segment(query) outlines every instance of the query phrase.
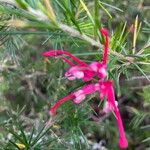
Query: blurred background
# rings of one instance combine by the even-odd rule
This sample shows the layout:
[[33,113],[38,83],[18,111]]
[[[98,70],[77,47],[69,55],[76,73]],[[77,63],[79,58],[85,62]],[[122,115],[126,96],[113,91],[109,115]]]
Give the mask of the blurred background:
[[[67,50],[88,63],[101,60],[102,56],[104,40],[98,31],[102,27],[107,27],[110,32],[110,46],[113,52],[109,54],[108,75],[108,79],[114,80],[116,98],[118,101],[122,118],[129,143],[129,150],[150,150],[150,21],[150,4],[149,0],[124,0],[120,1],[116,0],[66,0],[62,1],[56,0],[8,0],[10,1],[0,0],[0,149],[5,150],[25,149],[30,150],[50,150],[54,149],[83,150],[115,150],[119,149],[118,142],[118,132],[115,117],[113,113],[104,114],[103,109],[103,103],[100,103],[98,93],[89,95],[82,104],[76,105],[69,101],[64,104],[59,108],[56,118],[51,118],[48,113],[50,107],[58,100],[76,89],[82,87],[85,83],[79,80],[75,81],[68,81],[64,76],[65,71],[67,70],[68,66],[58,58],[44,59],[42,53],[50,49],[62,49]],[[89,37],[98,43],[101,43],[100,46],[92,43],[92,40],[88,41],[86,38],[82,38],[82,35]]]

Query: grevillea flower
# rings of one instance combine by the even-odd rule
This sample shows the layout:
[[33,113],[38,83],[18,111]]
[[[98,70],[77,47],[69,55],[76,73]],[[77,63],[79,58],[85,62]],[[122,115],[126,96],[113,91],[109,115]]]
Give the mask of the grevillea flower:
[[[103,112],[108,113],[112,111],[114,111],[114,109],[111,104],[107,101],[106,102],[103,108]],[[119,102],[115,101],[115,105],[118,106],[118,103]]]
[[[72,93],[56,102],[51,108],[50,111],[50,115],[54,115],[57,113],[57,109],[65,102],[71,99],[72,99],[74,103],[79,104],[86,98],[86,96],[95,92],[99,92],[100,94],[100,100],[104,100],[105,97],[107,100],[106,105],[104,108],[104,112],[107,113],[111,111],[113,111],[115,114],[117,122],[119,133],[119,144],[121,148],[127,148],[128,146],[128,142],[125,133],[122,121],[118,107],[118,105],[115,99],[115,97],[113,85],[113,81],[107,80],[104,79],[107,77],[107,63],[108,59],[109,41],[109,34],[107,29],[103,28],[100,31],[103,36],[105,37],[105,41],[103,58],[102,62],[93,62],[90,64],[88,64],[67,51],[59,50],[51,50],[43,53],[44,58],[45,57],[56,57],[61,56],[59,57],[71,67],[66,71],[65,76],[67,78],[70,80],[81,79],[84,81],[90,81],[94,79],[96,77],[100,78],[99,79],[98,83],[94,83],[88,84],[83,87],[79,90]],[[69,57],[69,59],[67,58],[65,57]]]

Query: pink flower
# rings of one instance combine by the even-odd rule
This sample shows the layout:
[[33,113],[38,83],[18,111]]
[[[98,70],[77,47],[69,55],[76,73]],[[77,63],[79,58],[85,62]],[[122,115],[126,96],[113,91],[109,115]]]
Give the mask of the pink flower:
[[108,50],[109,42],[108,37],[108,33],[107,29],[104,29],[104,28],[100,30],[102,34],[102,35],[106,37],[106,40],[104,52],[103,59],[102,63],[98,62],[94,62],[90,64],[89,65],[75,56],[70,53],[66,51],[60,50],[51,50],[43,53],[43,56],[46,57],[51,57],[62,56],[64,55],[69,57],[73,60],[71,61],[63,57],[60,58],[67,63],[67,64],[72,67],[67,71],[65,75],[69,80],[82,79],[85,81],[89,81],[93,79],[94,76],[98,76],[99,78],[104,79],[107,75],[106,68],[107,68]]
[[85,81],[89,81],[92,80],[95,74],[95,72],[91,70],[87,65],[87,67],[81,66],[74,66],[70,68],[65,74],[65,75],[69,80],[82,79]]
[[74,66],[70,68],[65,74],[65,75],[69,80],[82,79],[84,77],[84,73],[81,69],[80,71],[80,67],[78,66]]
[[58,102],[54,104],[51,108],[49,112],[50,115],[52,116],[56,115],[57,111],[57,110],[59,107],[61,105],[65,102],[73,98],[74,96],[72,93],[67,96],[63,98],[58,101],[56,101]]
[[73,99],[74,103],[78,104],[82,102],[86,97],[83,90],[80,90],[74,93],[75,98],[74,101]]
[[55,115],[57,111],[57,110],[59,107],[61,105],[65,102],[71,99],[73,99],[74,102],[78,104],[80,103],[85,99],[86,95],[94,93],[94,92],[99,90],[100,88],[99,89],[99,84],[90,84],[83,87],[83,88],[75,92],[74,92],[63,98],[58,101],[57,102],[53,107],[51,107],[50,111],[50,115]]
[[87,85],[78,91],[74,93],[74,95],[75,99],[73,101],[78,104],[80,103],[85,99],[86,95],[91,94],[99,90],[99,85],[97,84],[90,84],[88,85]]
[[119,139],[119,144],[121,148],[126,148],[128,147],[128,143],[125,133],[121,117],[119,110],[117,106],[117,104],[115,100],[115,96],[114,92],[113,83],[112,81],[107,81],[103,82],[100,82],[100,88],[102,96],[102,98],[106,97],[108,101],[108,105],[111,107],[108,109],[112,109],[114,111],[117,121],[117,123],[119,131],[120,136]]
[[[65,75],[69,80],[82,79],[85,81],[89,81],[93,79],[94,76],[98,76],[100,78],[105,78],[107,75],[106,69],[106,65],[103,64],[99,62],[94,62],[90,64],[89,65],[84,62],[70,53],[62,50],[51,50],[47,52],[42,53],[44,57],[50,57],[66,55],[70,57],[74,62],[71,62],[70,60],[63,57],[61,59],[71,66],[65,74]],[[75,61],[78,65],[74,64]]]
[[[51,51],[44,52],[42,55],[45,57],[53,57],[65,55],[70,57],[73,61],[79,65],[84,66],[88,66],[88,64],[86,64],[86,63],[75,56],[68,52],[63,50],[49,50]],[[63,60],[66,61],[70,66],[70,62],[69,64],[67,61],[71,62],[69,60],[65,59]],[[76,65],[72,62],[71,64],[74,65]]]
[[[113,108],[111,105],[107,100],[103,109],[103,112],[108,113],[115,110]],[[115,100],[115,105],[118,106],[118,102],[116,101]]]
[[[72,99],[74,103],[79,104],[87,97],[85,96],[95,92],[99,92],[100,94],[100,100],[103,100],[105,97],[107,100],[106,105],[104,108],[104,112],[107,113],[111,111],[113,111],[115,114],[117,122],[119,133],[119,144],[121,148],[127,148],[128,146],[128,142],[125,133],[122,121],[118,107],[118,105],[115,99],[113,84],[113,81],[108,80],[107,82],[105,79],[107,76],[107,70],[106,72],[107,66],[108,57],[109,43],[109,38],[108,36],[109,34],[107,29],[102,28],[100,31],[103,36],[105,37],[105,41],[103,58],[102,62],[93,62],[90,64],[88,64],[67,51],[59,50],[51,50],[43,53],[44,58],[45,57],[56,57],[61,56],[60,58],[70,66],[70,67],[65,74],[65,78],[66,77],[70,80],[81,79],[84,81],[90,81],[94,79],[96,77],[100,78],[99,79],[98,83],[93,83],[86,85],[79,90],[72,93],[56,102],[51,108],[50,111],[50,115],[55,115],[59,106],[60,106],[65,102],[71,99]],[[70,58],[68,59],[62,56],[66,56]]]
[[94,71],[99,78],[105,78],[107,75],[106,69],[106,65],[103,64],[99,62],[94,62],[89,65],[89,66],[92,71]]

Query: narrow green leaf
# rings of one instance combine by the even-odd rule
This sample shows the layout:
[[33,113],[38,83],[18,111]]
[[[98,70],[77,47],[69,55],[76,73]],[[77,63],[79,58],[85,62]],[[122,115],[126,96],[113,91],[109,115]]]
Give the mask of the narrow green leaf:
[[146,74],[144,72],[137,64],[133,63],[136,67],[145,77],[149,82],[150,80]]
[[106,13],[110,18],[111,20],[112,18],[112,17],[108,10],[102,5],[101,1],[99,1],[99,5]]
[[11,140],[8,141],[13,145],[19,150],[21,149]]
[[24,9],[27,9],[28,8],[28,4],[24,1],[26,0],[15,0],[20,7]]
[[95,24],[94,20],[91,14],[83,0],[80,0],[80,2],[82,6],[87,13],[87,15],[88,15],[90,19],[94,26]]

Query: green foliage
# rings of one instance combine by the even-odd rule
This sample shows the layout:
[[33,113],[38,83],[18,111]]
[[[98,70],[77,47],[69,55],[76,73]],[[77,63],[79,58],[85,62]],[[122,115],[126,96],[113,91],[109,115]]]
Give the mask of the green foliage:
[[[93,108],[92,104],[99,104],[99,96],[95,94],[88,97],[85,102],[79,106],[74,105],[72,102],[68,102],[61,107],[56,118],[50,118],[52,125],[48,126],[44,124],[49,122],[48,108],[60,98],[77,89],[85,85],[80,81],[69,81],[65,79],[64,74],[67,67],[59,58],[44,60],[40,54],[49,49],[64,49],[74,54],[89,63],[93,61],[101,60],[104,40],[98,30],[102,27],[107,27],[110,31],[110,41],[111,49],[109,57],[108,74],[108,78],[114,80],[116,90],[116,94],[119,99],[119,107],[121,111],[130,145],[129,149],[147,149],[150,147],[149,142],[149,111],[150,99],[149,88],[145,88],[149,83],[150,61],[149,16],[147,8],[148,2],[139,0],[131,1],[117,1],[83,0],[14,0],[15,4],[11,4],[4,1],[0,3],[0,97],[0,125],[1,132],[0,137],[0,141],[1,149],[46,149],[66,149],[70,150],[91,149],[94,144],[104,140],[107,144],[104,146],[109,149],[118,149],[117,140],[118,135],[113,115],[109,115],[105,117],[97,112]],[[16,109],[26,106],[24,110],[20,112]],[[101,104],[99,110],[103,109]],[[97,118],[97,122],[92,118]],[[136,79],[137,75],[141,77]]]
[[146,102],[148,106],[150,103],[150,92],[149,94],[150,88],[148,86],[146,89],[145,87],[142,94],[141,94],[143,97],[145,101],[145,104]]
[[[5,123],[4,127],[6,131],[6,139],[1,141],[1,143],[3,147],[3,149],[15,149],[15,147],[18,149],[25,149],[27,150],[32,149],[39,150],[37,149],[42,149],[47,147],[47,149],[52,148],[52,150],[55,146],[54,147],[54,142],[56,142],[57,138],[50,133],[52,132],[51,129],[53,127],[48,127],[41,122],[41,124],[39,121],[38,126],[36,123],[37,128],[34,126],[29,130],[25,127],[33,124],[30,123],[34,123],[33,120],[29,120],[29,122],[28,123],[28,118],[24,118],[22,115],[22,111],[24,110],[22,110],[18,112],[10,112],[9,115],[10,119],[6,122]],[[57,145],[58,147],[59,149],[59,145]],[[60,147],[64,148],[63,147],[63,146]],[[61,143],[59,144],[61,145]]]

